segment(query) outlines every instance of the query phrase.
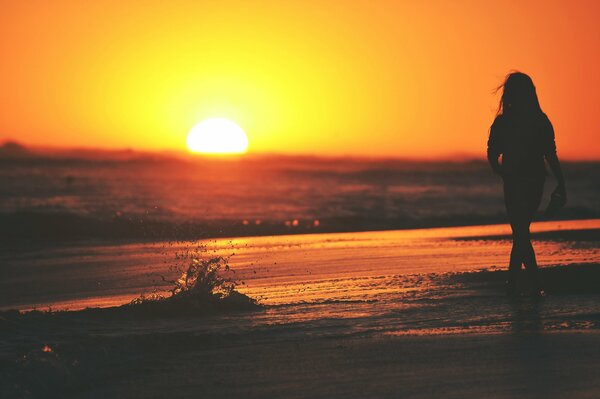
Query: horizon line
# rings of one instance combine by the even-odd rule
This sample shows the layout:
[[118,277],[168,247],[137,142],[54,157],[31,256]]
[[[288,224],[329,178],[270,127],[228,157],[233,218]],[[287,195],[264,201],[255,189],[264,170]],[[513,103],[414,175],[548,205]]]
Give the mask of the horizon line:
[[[0,150],[8,144],[14,144],[32,152],[49,153],[71,153],[79,151],[85,152],[110,153],[136,153],[140,155],[168,155],[188,159],[234,159],[258,157],[319,158],[324,159],[352,159],[367,160],[390,161],[394,160],[401,161],[424,162],[459,162],[488,161],[484,152],[480,155],[466,152],[462,153],[458,152],[426,156],[413,156],[401,154],[396,155],[386,154],[380,156],[376,155],[353,153],[333,153],[323,154],[304,152],[284,152],[250,151],[239,154],[212,154],[192,153],[184,149],[164,148],[166,149],[152,148],[119,147],[85,146],[60,146],[29,144],[8,138],[0,141]],[[561,160],[568,162],[600,162],[600,158],[574,157],[561,156]]]

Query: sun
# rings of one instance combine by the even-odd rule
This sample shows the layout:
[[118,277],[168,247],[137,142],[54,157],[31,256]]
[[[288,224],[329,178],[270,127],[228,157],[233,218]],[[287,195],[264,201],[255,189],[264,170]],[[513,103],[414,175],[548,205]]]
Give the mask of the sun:
[[190,151],[195,153],[214,154],[241,154],[246,152],[248,147],[248,139],[246,133],[235,123],[229,120],[222,118],[209,118],[195,125],[188,134],[187,139],[187,146]]

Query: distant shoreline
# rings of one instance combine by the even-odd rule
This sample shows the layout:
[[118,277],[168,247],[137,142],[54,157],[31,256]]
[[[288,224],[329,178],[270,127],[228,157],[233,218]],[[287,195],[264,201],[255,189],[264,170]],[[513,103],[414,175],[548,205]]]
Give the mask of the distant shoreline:
[[[484,154],[454,153],[430,157],[420,157],[384,155],[380,157],[352,154],[338,154],[320,155],[309,153],[292,153],[252,152],[241,155],[231,155],[221,156],[192,154],[182,149],[178,150],[172,149],[168,150],[123,148],[71,147],[59,147],[31,145],[8,139],[0,142],[0,162],[6,160],[13,161],[17,159],[24,160],[28,159],[55,160],[66,159],[76,161],[154,161],[207,162],[252,161],[268,159],[283,159],[301,161],[311,160],[319,162],[361,162],[370,163],[374,162],[385,163],[460,163],[487,162]],[[584,158],[579,159],[571,158],[561,158],[562,163],[600,163],[600,159]]]

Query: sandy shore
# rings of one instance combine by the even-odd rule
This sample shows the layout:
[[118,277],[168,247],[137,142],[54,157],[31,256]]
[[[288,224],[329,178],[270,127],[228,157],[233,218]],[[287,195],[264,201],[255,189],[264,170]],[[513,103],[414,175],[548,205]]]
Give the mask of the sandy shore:
[[102,397],[104,393],[134,397],[162,397],[157,392],[169,392],[170,397],[190,397],[192,392],[204,397],[307,398],[321,397],[342,398],[386,397],[427,398],[441,397],[448,398],[533,398],[598,397],[600,393],[600,373],[596,365],[600,357],[599,334],[572,334],[478,335],[414,336],[360,340],[342,339],[253,344],[194,351],[185,353],[164,364],[164,369],[145,374],[139,378],[111,389],[91,393],[89,397]]
[[[244,285],[239,290],[261,299],[262,307],[255,310],[185,316],[132,312],[129,308],[30,314],[0,313],[0,397],[5,398],[186,398],[190,397],[249,398],[399,398],[594,398],[600,396],[600,304],[600,220],[536,224],[536,247],[549,295],[540,301],[526,296],[509,299],[504,292],[504,265],[510,245],[506,226],[479,226],[458,228],[251,238],[211,241],[205,251],[212,256],[236,249],[235,266]],[[14,251],[3,258],[0,294],[2,308],[26,308],[32,304],[43,306],[62,304],[72,309],[123,304],[154,284],[156,273],[168,271],[163,244],[94,244]],[[186,245],[177,244],[171,250],[180,251]]]
[[[366,397],[389,398],[596,398],[600,393],[600,373],[597,368],[600,352],[598,332],[541,333],[532,332],[509,334],[469,334],[364,338],[305,338],[281,341],[247,337],[240,339],[203,340],[177,334],[152,337],[142,336],[121,340],[106,338],[87,338],[87,350],[73,367],[74,344],[54,348],[52,353],[40,353],[37,361],[31,360],[29,374],[3,380],[3,397],[151,398],[232,397],[255,398],[361,398]],[[10,388],[12,383],[27,387],[27,394]]]
[[[236,271],[238,280],[244,282],[238,289],[268,305],[305,301],[357,299],[373,293],[378,298],[387,291],[393,293],[398,289],[397,283],[383,284],[375,279],[397,276],[466,272],[492,268],[505,269],[510,250],[510,229],[508,225],[475,226],[370,232],[316,234],[204,240],[206,256],[232,254],[230,264]],[[11,247],[1,252],[0,309],[81,309],[86,307],[113,306],[125,303],[144,293],[171,288],[171,283],[162,280],[162,275],[171,280],[180,276],[172,268],[177,255],[195,248],[196,242],[165,242],[137,244],[110,244],[94,241],[60,245]],[[538,261],[541,266],[595,263],[600,262],[600,219],[542,222],[534,223],[532,228]]]

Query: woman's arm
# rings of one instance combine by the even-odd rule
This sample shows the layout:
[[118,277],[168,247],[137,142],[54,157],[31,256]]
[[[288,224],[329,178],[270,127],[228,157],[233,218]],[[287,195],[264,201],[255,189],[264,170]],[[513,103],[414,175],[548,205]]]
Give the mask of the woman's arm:
[[554,153],[546,155],[546,159],[550,168],[558,183],[558,185],[564,189],[565,185],[565,182],[560,163],[555,151]]
[[498,175],[502,176],[502,169],[499,163],[499,158],[502,153],[502,149],[500,136],[499,121],[499,117],[497,117],[491,127],[487,145],[487,158],[490,165],[493,171]]
[[547,119],[547,127],[545,151],[545,157],[548,164],[553,174],[557,181],[558,185],[555,191],[566,197],[566,191],[565,180],[562,171],[559,159],[558,159],[555,141],[555,136],[553,127],[550,121]]
[[494,173],[498,174],[498,175],[502,176],[502,171],[501,166],[499,162],[499,158],[500,154],[499,153],[495,153],[491,151],[488,149],[487,155],[488,161]]

